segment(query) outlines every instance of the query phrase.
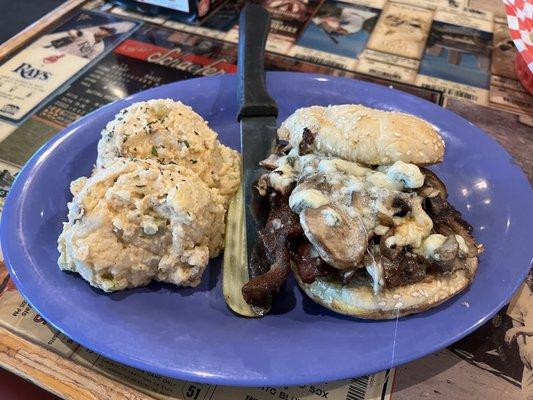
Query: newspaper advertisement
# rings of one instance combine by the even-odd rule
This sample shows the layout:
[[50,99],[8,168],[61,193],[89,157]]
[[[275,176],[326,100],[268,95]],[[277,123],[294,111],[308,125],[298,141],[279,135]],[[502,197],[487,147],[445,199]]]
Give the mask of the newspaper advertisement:
[[368,49],[362,53],[357,66],[357,70],[359,73],[382,77],[389,80],[407,83],[414,84],[417,75],[417,71],[420,61],[395,55]]
[[423,51],[425,43],[431,24],[433,12],[429,10],[404,4],[389,2],[383,11],[368,43],[368,48],[375,50],[410,58],[419,59]]
[[115,45],[137,26],[137,22],[123,21],[110,15],[90,13],[84,11],[50,33],[42,36],[31,45],[4,63],[0,67],[0,118],[13,122],[19,122],[26,118],[31,111],[62,85],[89,64]]
[[[66,126],[86,114],[108,103],[145,89],[180,80],[235,72],[235,53],[232,45],[217,42],[213,40],[150,25],[146,25],[121,43],[109,54],[72,84],[70,88],[37,113],[37,117],[62,127]],[[111,85],[115,90],[107,90]]]
[[381,11],[379,8],[339,1],[328,1],[321,7],[291,51],[292,56],[314,62],[326,63],[330,60],[330,65],[350,70],[355,70],[357,63],[357,58],[364,49]]
[[300,0],[296,1],[286,0],[265,0],[258,3],[265,7],[272,17],[271,27],[270,30],[272,34],[289,38],[289,40],[294,40],[298,38],[324,0]]
[[424,54],[422,58],[416,84],[420,86],[433,88],[444,91],[448,96],[463,98],[475,101],[479,104],[487,104],[490,75],[490,64],[492,33],[492,21],[484,20],[441,10],[436,12]]
[[[509,38],[503,6],[499,1],[453,0],[399,0],[395,1],[343,0],[327,0],[323,2],[287,2],[279,1],[265,2],[277,10],[272,12],[284,16],[287,25],[287,17],[297,18],[290,10],[301,12],[297,32],[292,35],[282,35],[273,31],[267,43],[268,51],[330,67],[440,91],[451,97],[473,101],[479,104],[508,110],[525,115],[530,112],[532,106],[530,97],[514,75],[514,45]],[[241,1],[228,1],[200,26],[192,25],[166,20],[160,23],[171,28],[234,43],[238,40],[238,15],[245,2]],[[115,6],[110,12],[124,15],[125,11]]]
[[[295,42],[300,36],[324,0],[287,0],[266,0],[258,2],[268,10],[272,17],[270,32],[266,46],[267,51],[282,54],[289,54]],[[239,28],[237,18],[235,23],[224,39],[231,42],[237,43]]]
[[[328,0],[314,3],[274,1],[268,3],[286,18],[292,16],[290,9],[299,10],[308,20],[300,24],[295,35],[283,35],[272,31],[267,44],[268,51],[328,67],[381,78],[388,81],[405,83],[442,92],[448,96],[473,101],[479,104],[508,110],[525,115],[531,110],[531,99],[514,75],[514,46],[509,39],[502,5],[496,1],[479,2],[474,0],[401,0],[397,1],[341,0]],[[211,16],[200,27],[167,20],[161,23],[171,28],[233,43],[238,41],[238,15],[244,4],[242,0],[225,3],[219,11]],[[124,10],[115,7],[110,11],[124,16]],[[299,6],[305,3],[307,12]],[[497,68],[507,69],[508,73],[503,72]]]

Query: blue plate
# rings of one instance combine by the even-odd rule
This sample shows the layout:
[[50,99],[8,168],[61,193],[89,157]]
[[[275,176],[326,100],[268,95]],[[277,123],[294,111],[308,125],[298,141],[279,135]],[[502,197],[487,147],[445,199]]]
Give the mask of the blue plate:
[[289,73],[272,73],[268,75],[269,90],[280,106],[280,122],[300,106],[359,103],[378,108],[408,112],[426,119],[439,128],[446,142],[445,162],[434,168],[447,185],[452,202],[473,226],[476,238],[486,246],[472,287],[434,310],[395,321],[365,321],[337,315],[308,300],[290,279],[272,313],[263,319],[238,318],[227,309],[221,291],[220,262],[213,262],[198,289],[186,289],[155,283],[143,288],[108,294],[92,288],[77,275],[61,272],[57,265],[56,241],[67,214],[66,203],[70,201],[69,182],[80,176],[89,174],[96,157],[96,146],[102,128],[121,109],[137,101],[158,98],[174,98],[189,104],[219,132],[221,141],[235,148],[240,147],[236,120],[236,76],[227,76],[190,80],[151,89],[105,107],[83,118],[54,137],[31,158],[14,183],[4,209],[1,228],[1,241],[6,263],[19,290],[43,317],[76,341],[105,356],[134,367],[177,378],[214,384],[279,386],[333,380],[367,374],[405,363],[449,345],[480,326],[507,302],[527,273],[532,255],[531,236],[533,195],[528,181],[509,155],[491,138],[459,116],[423,100],[395,90],[363,82],[326,76]]

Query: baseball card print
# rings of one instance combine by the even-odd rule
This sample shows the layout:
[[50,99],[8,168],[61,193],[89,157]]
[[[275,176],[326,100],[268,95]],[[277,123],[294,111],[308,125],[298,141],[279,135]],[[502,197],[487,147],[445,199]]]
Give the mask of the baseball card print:
[[329,0],[319,10],[308,26],[297,44],[301,46],[342,56],[356,58],[364,49],[378,19],[380,13],[379,9],[360,5],[350,4],[340,1],[333,1]]
[[375,50],[410,58],[418,59],[422,56],[425,44],[431,25],[432,18],[434,11],[404,4],[394,3],[388,3],[382,13],[372,34],[368,43],[368,48]]

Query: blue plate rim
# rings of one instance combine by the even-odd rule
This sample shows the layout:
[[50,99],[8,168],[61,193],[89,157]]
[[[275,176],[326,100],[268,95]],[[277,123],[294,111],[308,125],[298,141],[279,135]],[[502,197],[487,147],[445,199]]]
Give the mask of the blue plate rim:
[[[53,136],[35,152],[22,168],[11,188],[4,207],[0,228],[0,238],[6,266],[16,286],[34,309],[46,320],[52,325],[70,337],[69,330],[55,325],[53,321],[53,316],[50,320],[45,304],[26,296],[24,283],[18,278],[9,249],[14,245],[8,227],[16,225],[21,202],[17,201],[27,185],[31,184],[32,179],[29,175],[33,169],[43,157],[71,135],[76,134],[77,129],[95,114],[103,110],[120,109],[130,103],[151,97],[151,93],[156,93],[162,89],[180,85],[184,82],[195,83],[199,81],[220,79],[220,77],[208,77],[176,82],[149,89],[110,103],[103,107],[90,113]],[[245,380],[241,380],[237,377],[229,379],[223,376],[216,376],[193,371],[181,371],[178,376],[167,368],[144,364],[142,360],[136,359],[113,349],[98,351],[99,354],[127,365],[150,372],[183,380],[190,380],[201,383],[240,386],[258,386],[267,383],[273,386],[280,386],[313,383],[320,381],[329,381],[354,377],[347,370],[344,375],[334,374],[308,377],[297,381],[288,378],[283,381],[275,381],[253,378]],[[309,79],[324,81],[338,80],[359,83],[378,91],[389,90],[401,97],[405,96],[418,102],[424,102],[428,106],[445,113],[451,118],[471,126],[478,134],[482,134],[491,144],[498,151],[508,158],[512,159],[508,152],[498,144],[496,140],[473,124],[460,116],[450,111],[421,98],[391,88],[353,79],[320,74],[285,72],[267,72],[267,87],[269,77],[277,77],[287,79],[295,75],[304,80]],[[474,325],[427,350],[425,353],[429,354],[448,346],[477,329],[490,318],[508,302],[527,274],[527,269],[522,275],[522,280],[513,285],[514,290],[502,297],[495,310],[477,321]],[[72,338],[78,343],[89,348],[94,348],[94,342],[89,338]],[[529,184],[524,173],[514,162],[512,166],[517,178]],[[393,366],[402,365],[420,357],[419,355],[394,360]],[[524,192],[526,200],[521,203],[528,204],[527,195],[533,203],[533,191]],[[532,214],[525,212],[523,221],[531,220]],[[528,260],[525,254],[524,263],[529,262],[530,268],[533,257]],[[376,369],[368,373],[374,373],[382,369]],[[527,229],[522,229],[522,233],[528,233]]]

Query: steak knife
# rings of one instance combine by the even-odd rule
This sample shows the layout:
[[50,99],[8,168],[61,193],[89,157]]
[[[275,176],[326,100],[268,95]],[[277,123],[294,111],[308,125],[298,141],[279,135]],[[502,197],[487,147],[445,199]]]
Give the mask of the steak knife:
[[228,210],[223,270],[223,291],[226,302],[233,311],[243,316],[254,317],[262,316],[269,311],[270,307],[252,307],[245,302],[241,290],[243,285],[256,276],[266,272],[254,270],[250,261],[258,239],[258,232],[265,225],[268,214],[264,198],[260,196],[256,188],[259,177],[265,172],[258,164],[273,152],[276,141],[276,119],[278,112],[276,103],[268,93],[266,89],[264,69],[264,58],[265,46],[270,26],[271,16],[261,5],[249,4],[242,10],[239,21],[238,78],[238,96],[242,162],[241,185]]

